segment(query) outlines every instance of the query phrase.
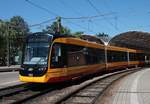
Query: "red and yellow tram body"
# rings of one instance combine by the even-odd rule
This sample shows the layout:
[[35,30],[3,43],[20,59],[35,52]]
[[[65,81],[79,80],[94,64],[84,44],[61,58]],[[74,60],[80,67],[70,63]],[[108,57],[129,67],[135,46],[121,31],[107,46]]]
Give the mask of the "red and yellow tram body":
[[[105,49],[103,45],[92,42],[85,41],[77,38],[58,38],[53,41],[49,54],[48,67],[48,69],[44,76],[39,77],[25,76],[21,76],[20,74],[20,79],[21,81],[30,82],[38,82],[42,83],[51,82],[57,82],[62,81],[75,79],[83,76],[97,72],[101,72],[105,70],[106,68],[105,60],[104,60],[104,49]],[[96,62],[94,61],[97,56],[98,58],[97,54],[94,54],[92,52],[93,51],[96,53],[96,49],[100,49],[98,50],[103,53],[101,57],[103,57],[101,60],[103,62],[98,62],[99,60]],[[63,52],[61,53],[65,53],[59,57],[59,56],[55,56],[56,52],[53,51],[59,51],[57,50],[66,51],[67,49],[67,52]],[[63,62],[58,62],[58,63],[53,62],[53,57],[54,59],[56,58],[64,57],[62,61],[62,58],[60,60]],[[88,54],[90,54],[89,58],[91,59],[93,59],[89,61],[91,62],[87,62]],[[89,50],[90,52],[88,53],[89,52],[85,52]],[[54,63],[55,65],[51,64]],[[59,65],[62,64],[63,63],[63,65]],[[91,55],[93,54],[93,56]],[[60,49],[57,49],[58,48]],[[93,61],[95,62],[92,62]]]
[[[125,68],[130,66],[143,65],[144,63],[143,55],[143,51],[136,50],[118,47],[110,46],[105,46],[101,44],[96,43],[83,40],[77,38],[65,37],[60,37],[62,38],[57,38],[52,41],[51,40],[51,45],[49,47],[49,51],[46,51],[48,55],[47,61],[47,65],[46,63],[45,66],[41,65],[38,68],[37,64],[41,63],[44,59],[40,58],[33,54],[31,59],[28,54],[34,53],[33,48],[29,47],[28,51],[32,50],[33,51],[27,53],[27,56],[25,55],[24,57],[28,57],[31,61],[36,61],[36,65],[30,62],[26,62],[22,64],[22,70],[21,68],[19,77],[21,81],[28,82],[42,83],[53,82],[57,82],[76,79],[81,77],[87,75],[95,73],[104,72],[121,68]],[[142,55],[141,60],[143,61],[139,61],[136,54],[138,53],[138,55]],[[44,48],[42,48],[43,50],[44,52]]]
[[107,46],[107,68],[108,70],[112,70],[122,68],[126,68],[128,65],[128,60],[127,53],[128,49],[126,48],[117,47],[113,46]]

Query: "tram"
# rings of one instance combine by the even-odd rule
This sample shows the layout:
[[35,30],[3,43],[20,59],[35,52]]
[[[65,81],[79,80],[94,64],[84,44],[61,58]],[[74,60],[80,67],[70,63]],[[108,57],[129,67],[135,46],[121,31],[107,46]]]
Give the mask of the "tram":
[[135,50],[131,49],[112,46],[105,46],[102,44],[100,44],[93,42],[73,37],[66,36],[58,34],[54,34],[39,32],[35,33],[34,33],[27,36],[26,41],[24,46],[21,69],[19,72],[19,78],[20,80],[25,82],[40,83],[49,83],[60,82],[69,80],[73,80],[88,75],[96,73],[100,73],[114,71],[120,68],[124,68],[136,66],[143,66],[148,58],[149,56],[146,54],[141,50]]

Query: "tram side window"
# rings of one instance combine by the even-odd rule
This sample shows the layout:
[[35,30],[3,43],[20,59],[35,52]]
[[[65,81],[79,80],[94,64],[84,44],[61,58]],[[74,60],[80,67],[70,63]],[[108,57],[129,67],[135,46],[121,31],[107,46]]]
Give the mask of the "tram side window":
[[93,64],[104,63],[105,61],[105,59],[104,50],[100,49],[86,47],[82,46],[72,45],[66,45],[67,49],[67,64],[68,62],[67,66],[69,67],[74,66],[80,66],[89,64]]
[[141,61],[145,61],[145,58],[146,54],[142,53],[137,53],[138,60]]
[[100,49],[86,47],[82,46],[67,44],[54,44],[52,48],[51,59],[51,67],[54,68],[60,68],[65,66],[67,67],[80,66],[89,64],[93,64],[104,63],[105,61],[105,59],[104,50]]
[[104,63],[105,61],[105,59],[104,50],[100,49],[91,48],[87,48],[87,52],[86,56],[87,64],[93,64]]
[[52,46],[51,59],[51,68],[62,68],[66,66],[66,60],[65,56],[66,56],[65,50],[66,50],[64,45],[62,44],[56,43]]
[[98,49],[96,55],[97,53],[98,60],[99,58],[98,63],[105,63],[105,53],[104,49]]
[[136,53],[129,53],[129,57],[130,61],[137,61],[138,60],[137,55]]
[[115,51],[107,51],[107,58],[108,62],[116,62],[123,61],[127,61],[127,52]]
[[87,64],[86,63],[84,51],[84,47],[83,46],[71,45],[66,45],[67,47],[67,59],[68,67],[75,66],[79,66]]

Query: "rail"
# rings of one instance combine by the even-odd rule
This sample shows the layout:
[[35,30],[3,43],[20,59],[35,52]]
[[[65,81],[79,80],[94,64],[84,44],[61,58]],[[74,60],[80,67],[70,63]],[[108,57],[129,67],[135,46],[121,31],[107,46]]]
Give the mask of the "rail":
[[58,84],[56,85],[61,87],[57,88],[54,90],[45,94],[35,98],[28,101],[24,102],[24,104],[31,104],[31,102],[34,103],[38,103],[43,104],[41,103],[58,104],[72,104],[76,103],[93,104],[96,100],[103,92],[108,87],[115,81],[131,73],[138,71],[141,68],[134,68],[126,70],[111,73],[96,77],[92,79],[75,84],[75,83],[71,85],[71,84],[66,85],[68,86],[62,86]]

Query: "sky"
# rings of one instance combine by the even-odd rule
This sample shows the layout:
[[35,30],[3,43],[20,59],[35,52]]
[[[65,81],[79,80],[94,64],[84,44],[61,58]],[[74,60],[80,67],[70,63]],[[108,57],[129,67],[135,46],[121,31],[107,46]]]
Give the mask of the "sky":
[[[22,16],[29,26],[40,23],[44,21],[50,20],[56,18],[56,16],[60,16],[62,17],[69,18],[67,19],[62,19],[62,25],[67,27],[71,29],[72,32],[82,31],[86,34],[90,34],[92,35],[100,32],[101,33],[103,32],[110,35],[112,37],[121,33],[131,31],[137,31],[150,32],[150,0],[27,0],[43,8],[45,9],[43,9],[39,8],[31,4],[25,0],[1,0],[0,3],[0,19],[6,20],[6,21],[13,17],[14,16]],[[44,24],[32,27],[29,29],[33,32],[38,32],[45,28],[48,25],[52,24],[55,20],[49,21]],[[94,18],[75,19],[68,19],[70,18],[86,17],[90,17],[93,16],[99,16]]]

